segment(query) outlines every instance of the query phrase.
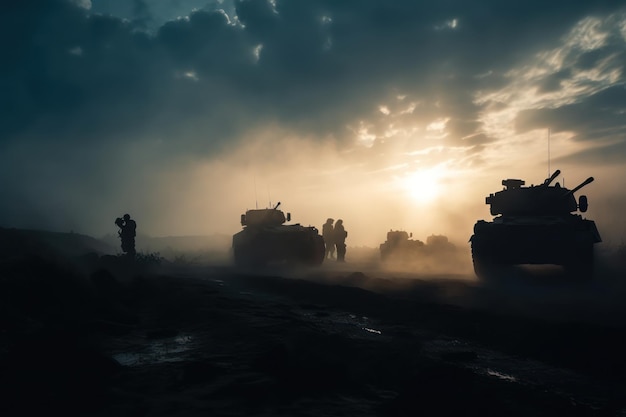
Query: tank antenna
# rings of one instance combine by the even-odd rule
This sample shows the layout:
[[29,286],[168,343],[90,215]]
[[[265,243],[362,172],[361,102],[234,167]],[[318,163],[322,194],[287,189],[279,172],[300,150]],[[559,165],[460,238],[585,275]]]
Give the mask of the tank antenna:
[[258,209],[258,200],[257,193],[256,180],[256,176],[253,177],[254,182],[255,200],[255,208]]
[[269,202],[269,207],[273,206],[272,205],[270,192],[269,188],[269,184],[267,187],[268,198]]
[[550,128],[548,128],[548,176],[549,178],[551,174],[550,159]]

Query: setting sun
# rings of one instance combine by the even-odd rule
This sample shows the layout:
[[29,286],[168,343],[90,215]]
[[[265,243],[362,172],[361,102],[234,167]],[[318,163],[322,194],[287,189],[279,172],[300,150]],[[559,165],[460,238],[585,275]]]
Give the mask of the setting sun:
[[430,169],[422,170],[407,174],[402,180],[403,186],[411,197],[415,202],[426,203],[431,202],[437,198],[440,195],[441,189],[440,181],[443,176],[443,167],[435,167]]

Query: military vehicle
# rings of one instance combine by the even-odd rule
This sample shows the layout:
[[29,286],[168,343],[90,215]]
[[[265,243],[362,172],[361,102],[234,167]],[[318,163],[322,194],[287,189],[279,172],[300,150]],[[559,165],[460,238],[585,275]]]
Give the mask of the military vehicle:
[[448,241],[448,237],[443,235],[432,235],[428,236],[425,244],[423,241],[410,239],[413,236],[405,231],[395,230],[390,230],[387,234],[387,240],[379,246],[380,255],[383,262],[390,260],[405,262],[445,255],[452,255],[456,250],[455,245]]
[[403,260],[409,260],[417,256],[419,249],[424,246],[424,242],[417,240],[408,239],[413,236],[405,231],[395,230],[397,231],[391,230],[387,233],[387,240],[379,246],[381,260],[386,261],[392,258],[397,258]]
[[292,220],[289,212],[286,217],[284,212],[278,209],[280,202],[273,208],[247,210],[241,217],[242,230],[234,235],[232,245],[235,264],[239,266],[262,266],[280,263],[311,265],[319,265],[324,261],[325,249],[324,241],[317,228],[310,226],[303,226],[299,224],[285,225],[285,223]]
[[561,172],[557,170],[540,185],[524,187],[525,181],[518,179],[506,179],[502,181],[503,190],[489,195],[485,201],[490,207],[490,213],[496,217],[490,222],[479,220],[474,226],[474,233],[470,239],[474,269],[477,276],[485,278],[504,266],[524,264],[553,264],[563,266],[568,276],[581,279],[591,278],[593,274],[594,254],[594,244],[602,241],[594,222],[583,218],[580,214],[572,214],[577,211],[586,212],[588,207],[587,196],[581,195],[577,202],[574,193],[595,180],[591,176],[573,189],[562,188],[559,183],[551,184]]
[[456,246],[450,242],[447,236],[443,235],[431,235],[427,237],[426,242],[425,249],[427,254],[432,255],[442,255],[451,253],[456,251]]

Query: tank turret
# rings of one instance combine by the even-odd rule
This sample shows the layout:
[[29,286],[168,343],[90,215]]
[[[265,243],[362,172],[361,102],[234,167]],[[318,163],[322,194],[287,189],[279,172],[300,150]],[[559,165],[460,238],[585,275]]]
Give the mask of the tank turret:
[[486,199],[486,204],[490,205],[490,211],[491,215],[520,216],[565,215],[579,210],[584,213],[587,209],[587,196],[581,196],[581,203],[577,202],[573,194],[581,188],[594,181],[593,177],[588,178],[572,190],[560,186],[558,182],[553,186],[549,186],[560,173],[558,169],[552,176],[548,178],[540,185],[536,186],[524,187],[525,181],[517,179],[509,179],[503,180],[504,190],[489,195]]
[[593,245],[601,240],[594,221],[583,219],[577,212],[585,213],[588,208],[587,196],[580,196],[577,202],[574,193],[595,180],[591,176],[571,190],[563,187],[557,182],[551,185],[560,174],[558,169],[551,176],[538,185],[525,186],[525,181],[520,179],[506,179],[502,181],[503,190],[493,193],[486,197],[485,201],[490,207],[490,213],[496,216],[491,223],[480,219],[474,226],[474,235],[470,238],[475,271],[478,276],[484,276],[496,266],[519,264],[555,264],[562,265],[574,275],[581,276],[590,276],[593,268]]
[[247,210],[246,213],[241,215],[241,226],[258,227],[264,227],[279,226],[291,220],[291,214],[289,213],[285,216],[284,212],[278,209],[281,203],[279,201],[275,207],[266,209],[259,209]]

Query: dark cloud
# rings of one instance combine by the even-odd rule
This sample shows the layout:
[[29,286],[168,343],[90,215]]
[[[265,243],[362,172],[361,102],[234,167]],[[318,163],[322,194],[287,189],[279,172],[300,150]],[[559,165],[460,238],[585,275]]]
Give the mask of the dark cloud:
[[[72,187],[82,190],[95,181],[105,190],[116,190],[117,181],[137,165],[120,166],[118,173],[109,173],[110,162],[106,156],[125,148],[145,149],[155,159],[141,167],[149,172],[184,155],[209,158],[246,140],[247,133],[273,124],[307,137],[332,138],[346,145],[355,141],[354,127],[367,120],[375,136],[382,138],[391,123],[413,126],[422,132],[435,120],[447,119],[446,134],[439,144],[449,146],[467,146],[470,156],[491,140],[482,130],[480,115],[486,108],[475,102],[476,92],[498,89],[507,79],[502,75],[535,53],[555,46],[570,27],[586,15],[612,12],[624,4],[620,1],[530,1],[507,4],[494,0],[469,3],[461,0],[434,2],[361,0],[331,1],[276,0],[275,5],[266,0],[235,0],[230,17],[220,10],[220,2],[206,1],[202,9],[148,31],[169,10],[179,12],[182,3],[136,0],[124,3],[129,19],[97,13],[97,6],[91,12],[67,0],[29,0],[8,3],[0,17],[0,88],[0,148],[10,155],[26,157],[28,149],[42,147],[60,155],[58,159],[46,159],[48,155],[38,155],[38,162],[51,172],[25,169],[23,164],[4,160],[6,172],[22,172],[21,188],[3,179],[0,184],[13,198],[16,214],[22,205],[36,205],[29,190],[43,174],[53,184],[77,177]],[[584,139],[594,137],[616,138],[623,130],[623,91],[612,87],[582,102],[550,110],[524,112],[516,124],[522,132],[548,123],[555,130],[574,130]],[[605,50],[577,56],[577,68],[593,67],[615,51],[617,40]],[[565,71],[546,76],[542,89],[555,92],[571,74]],[[427,148],[433,144],[415,137],[403,150]],[[387,106],[391,113],[386,116],[378,106]],[[413,103],[413,110],[400,113]]]
[[568,79],[571,78],[572,74],[571,70],[572,69],[568,68],[563,70],[547,76],[542,81],[539,86],[539,93],[546,93],[558,91],[562,89],[563,87],[562,83]]
[[[136,31],[150,15],[147,1],[134,0],[136,21],[124,22],[113,17],[92,15],[62,0],[41,1],[31,0],[5,16],[6,37],[21,39],[22,45],[5,45],[13,71],[3,74],[8,91],[3,131],[9,136],[42,123],[47,131],[69,126],[80,131],[79,124],[102,135],[146,129],[148,120],[159,119],[169,126],[184,125],[204,113],[210,121],[212,110],[224,100],[235,106],[232,115],[245,114],[252,119],[274,120],[316,133],[344,135],[347,124],[376,114],[378,103],[396,91],[423,103],[419,114],[414,113],[415,123],[426,123],[438,117],[450,117],[451,141],[475,133],[480,127],[476,117],[481,108],[473,103],[473,93],[490,80],[476,78],[477,74],[510,67],[524,51],[548,45],[588,9],[580,3],[542,7],[539,13],[533,1],[511,8],[485,2],[478,8],[450,0],[437,5],[406,1],[310,2],[278,1],[275,8],[266,0],[237,1],[236,12],[243,27],[231,25],[227,16],[219,12],[199,11],[162,26],[154,37]],[[557,16],[547,28],[539,24]],[[260,45],[257,63],[252,50]],[[547,87],[559,81],[546,79]],[[458,26],[450,26],[455,18]]]
[[[526,110],[519,113],[515,123],[519,132],[525,132],[535,129],[541,129],[550,128],[554,133],[561,132],[575,132],[574,139],[579,141],[610,142],[619,140],[623,141],[626,136],[626,92],[626,86],[620,85],[603,90],[591,96],[580,102],[551,109]],[[626,159],[626,154],[620,153],[619,158]]]
[[[623,165],[626,161],[626,141],[622,141],[605,145],[600,145],[590,149],[572,154],[561,158],[555,159],[556,164],[560,162],[581,164],[594,165]],[[622,139],[626,134],[626,128],[621,133]]]
[[132,0],[132,7],[133,23],[138,27],[142,29],[146,30],[154,23],[154,19],[152,15],[148,6],[144,0]]

